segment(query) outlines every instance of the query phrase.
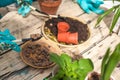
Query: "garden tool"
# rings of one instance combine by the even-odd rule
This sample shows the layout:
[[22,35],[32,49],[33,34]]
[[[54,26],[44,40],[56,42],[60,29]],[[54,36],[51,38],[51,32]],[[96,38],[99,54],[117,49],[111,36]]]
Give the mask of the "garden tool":
[[29,37],[31,38],[18,39],[20,40],[17,39],[16,41],[16,38],[12,35],[8,29],[3,30],[5,31],[0,31],[0,52],[5,51],[3,50],[8,50],[10,48],[15,51],[18,52],[22,51],[21,50],[17,43],[20,42],[25,42],[30,40],[35,41],[41,38],[42,36],[39,34],[33,34]]
[[31,6],[32,2],[32,0],[24,0],[26,1],[22,0],[17,0],[17,2],[20,6],[19,10],[18,8],[18,13],[22,15],[22,16],[26,16],[31,10],[31,9],[41,14],[42,14],[47,17],[58,17],[56,16],[50,15],[35,8],[36,7]]
[[20,6],[19,10],[18,8],[18,13],[22,15],[22,16],[26,16],[31,10],[33,10],[41,14],[42,14],[42,16],[50,19],[53,18],[59,18],[65,20],[65,17],[63,17],[59,15],[51,15],[45,12],[41,11],[36,8],[30,5],[32,4],[31,0],[24,0],[26,1],[22,0],[17,0],[17,1]]
[[26,38],[14,40],[12,41],[17,43],[20,42],[25,42],[30,40],[34,41],[38,40],[43,36],[41,34],[37,33],[36,34],[32,34],[31,33],[30,38]]
[[29,13],[30,13],[31,9],[28,5],[26,5],[27,2],[30,6],[31,5],[33,1],[36,1],[34,0],[0,0],[0,7],[4,7],[11,4],[16,3],[17,3],[17,6],[19,6],[18,10],[18,14],[22,14],[20,15],[25,16]]
[[5,31],[0,31],[0,51],[3,50],[1,51],[6,50],[9,48],[10,48],[15,51],[18,52],[22,51],[21,50],[19,46],[14,42],[12,41],[16,39],[10,32],[8,29],[3,30]]
[[30,5],[29,6],[30,8],[35,11],[39,13],[44,15],[45,17],[50,18],[55,17],[56,18],[61,16],[55,15],[50,15],[46,13],[41,11],[34,7]]
[[[31,9],[29,6],[30,5],[31,5],[33,1],[31,0],[17,0],[17,4],[21,7],[18,8],[18,14],[22,14],[20,15],[25,16],[29,13],[30,13]],[[28,6],[28,4],[29,4],[29,5]]]

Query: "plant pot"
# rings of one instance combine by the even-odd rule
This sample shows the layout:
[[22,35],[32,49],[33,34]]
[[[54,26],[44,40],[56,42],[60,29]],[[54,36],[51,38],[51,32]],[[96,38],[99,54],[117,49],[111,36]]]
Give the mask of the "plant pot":
[[60,5],[62,0],[38,0],[39,5],[41,10],[42,11],[46,13],[54,15],[52,14],[56,14],[57,10],[58,10],[59,6]]
[[[88,75],[85,79],[85,80],[100,80],[100,74],[96,72],[92,72],[89,74]],[[112,77],[108,80],[115,80],[113,76],[110,76]],[[93,78],[94,78],[95,79],[93,79]]]
[[62,33],[58,33],[57,39],[59,40],[57,41],[64,42],[70,44],[78,44],[78,33],[77,32],[73,33],[67,32],[60,32]]
[[68,38],[67,43],[78,44],[78,32],[74,32],[76,33],[69,33],[69,37],[68,35],[67,40]]
[[68,23],[64,22],[60,22],[57,24],[58,32],[58,33],[63,32],[67,32],[70,27]]
[[60,42],[66,42],[67,44],[68,40],[69,32],[60,32],[62,33],[58,33],[57,40]]

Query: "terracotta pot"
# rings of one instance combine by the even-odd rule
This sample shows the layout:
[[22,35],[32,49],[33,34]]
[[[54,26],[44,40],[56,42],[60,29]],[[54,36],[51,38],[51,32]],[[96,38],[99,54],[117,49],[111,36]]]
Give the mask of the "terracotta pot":
[[67,39],[69,35],[69,32],[60,32],[62,33],[58,33],[57,39],[58,41],[67,43],[68,41],[68,39]]
[[39,5],[41,10],[42,11],[49,14],[56,14],[57,11],[60,4],[62,0],[38,0]]
[[67,43],[79,44],[78,43],[78,32],[74,32],[76,33],[70,33],[68,37],[66,38],[68,38]]
[[59,22],[57,25],[58,30],[58,34],[60,32],[67,32],[68,31],[70,27],[68,23],[64,22]]
[[57,40],[58,38],[58,41],[72,44],[78,44],[78,32],[73,33],[67,32],[60,32],[62,33],[58,33]]

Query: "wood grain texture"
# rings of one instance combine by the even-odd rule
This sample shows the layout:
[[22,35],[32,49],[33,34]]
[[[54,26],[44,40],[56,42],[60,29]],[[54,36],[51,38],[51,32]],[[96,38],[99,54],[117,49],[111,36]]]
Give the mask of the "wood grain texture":
[[[59,47],[56,49],[60,49],[60,51],[66,52],[70,55],[72,56],[75,55],[79,55],[83,54],[84,57],[88,57],[92,59],[95,64],[95,70],[99,71],[100,69],[100,65],[101,59],[97,59],[99,58],[104,55],[104,54],[106,50],[109,46],[113,49],[114,49],[115,45],[119,43],[120,41],[120,37],[119,37],[115,34],[109,35],[109,30],[106,25],[103,21],[100,23],[100,27],[96,28],[94,26],[96,22],[98,15],[94,14],[95,13],[88,14],[84,13],[77,4],[72,2],[72,0],[63,0],[57,12],[57,14],[65,15],[76,18],[83,21],[86,24],[88,24],[91,34],[89,40],[88,40],[84,43],[80,45],[72,47],[67,47],[59,46],[56,44],[48,40],[45,39],[47,38],[43,38],[43,41],[47,42],[48,44],[52,44],[54,48],[55,47]],[[41,69],[35,69],[25,64],[21,59],[19,55],[20,54],[13,51],[11,51],[9,52],[4,54],[0,56],[0,80],[41,80],[46,76],[52,71],[52,68],[43,70]],[[6,28],[10,29],[11,32],[17,39],[30,37],[30,34],[37,33],[41,33],[41,26],[43,26],[45,20],[46,20],[42,15],[32,11],[30,15],[25,18],[24,18],[20,15],[18,15],[17,11],[12,11],[14,12],[10,12],[0,20],[0,30],[4,30]],[[114,76],[116,80],[118,80],[120,79],[119,75],[120,69],[118,68],[117,67],[113,73],[113,77]]]

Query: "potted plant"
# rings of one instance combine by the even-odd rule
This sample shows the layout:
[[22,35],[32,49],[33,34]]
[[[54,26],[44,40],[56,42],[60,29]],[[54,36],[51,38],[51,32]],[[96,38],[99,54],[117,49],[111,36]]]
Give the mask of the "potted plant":
[[42,11],[49,14],[56,14],[56,13],[58,9],[60,4],[61,4],[62,0],[38,0],[39,5],[41,10]]
[[[111,54],[110,48],[108,48],[102,61],[101,68],[101,73],[99,74],[95,72],[91,73],[86,80],[113,80],[111,77],[111,75],[116,66],[120,60],[120,42],[116,47],[112,53]],[[97,79],[94,79],[95,78]]]
[[[110,32],[111,34],[120,16],[120,4],[119,4],[117,5],[116,5],[104,12],[103,14],[98,17],[97,22],[95,26],[97,27],[99,24],[103,19],[105,17],[114,11],[115,13],[113,16],[113,18],[111,22],[110,28]],[[115,0],[110,0],[114,2]],[[120,3],[120,0],[116,0],[117,1],[119,1]]]
[[49,79],[52,80],[84,80],[86,76],[89,72],[93,70],[94,67],[92,61],[90,59],[86,59],[82,58],[78,60],[72,60],[72,58],[66,54],[64,53],[60,55],[58,55],[54,53],[50,54],[50,56],[51,61],[52,61],[56,63],[58,67],[58,71],[53,75],[54,76]]

